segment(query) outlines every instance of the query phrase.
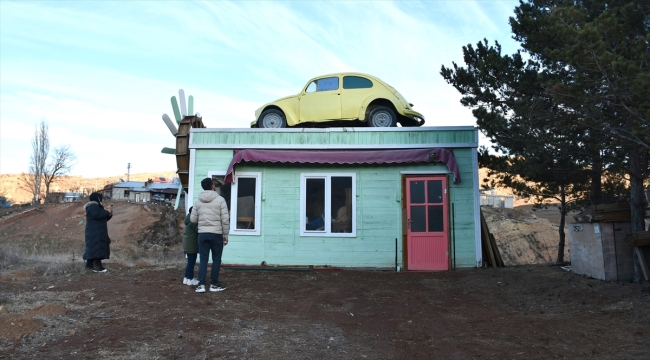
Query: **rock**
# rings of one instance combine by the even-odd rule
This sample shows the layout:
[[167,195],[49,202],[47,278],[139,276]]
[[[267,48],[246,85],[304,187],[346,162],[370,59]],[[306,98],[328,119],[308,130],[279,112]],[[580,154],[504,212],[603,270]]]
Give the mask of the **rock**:
[[605,307],[601,309],[601,312],[606,313],[621,313],[626,312],[632,310],[633,306],[634,305],[630,302],[622,301],[615,304]]
[[0,314],[7,313],[8,313],[8,310],[6,306],[2,305],[0,305]]

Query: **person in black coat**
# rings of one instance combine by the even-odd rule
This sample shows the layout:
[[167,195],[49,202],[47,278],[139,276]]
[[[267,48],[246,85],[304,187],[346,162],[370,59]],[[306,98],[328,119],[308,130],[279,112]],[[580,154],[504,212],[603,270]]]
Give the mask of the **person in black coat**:
[[113,209],[105,210],[102,204],[103,195],[98,192],[93,192],[89,198],[89,202],[83,206],[86,213],[85,241],[86,245],[85,251],[83,257],[86,261],[86,268],[93,270],[95,272],[106,272],[107,270],[101,265],[101,260],[110,258],[110,250],[109,245],[111,241],[108,235],[107,222],[113,217]]

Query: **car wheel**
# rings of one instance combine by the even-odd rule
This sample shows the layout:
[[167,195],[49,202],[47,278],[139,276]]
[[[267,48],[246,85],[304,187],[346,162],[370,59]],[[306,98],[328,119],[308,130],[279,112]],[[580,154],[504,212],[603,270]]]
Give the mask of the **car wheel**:
[[372,127],[395,127],[397,123],[396,118],[394,111],[390,108],[385,106],[377,106],[372,108],[369,112],[367,119],[367,124]]
[[263,112],[260,116],[258,123],[258,128],[283,128],[287,127],[286,119],[284,113],[277,109],[270,109]]

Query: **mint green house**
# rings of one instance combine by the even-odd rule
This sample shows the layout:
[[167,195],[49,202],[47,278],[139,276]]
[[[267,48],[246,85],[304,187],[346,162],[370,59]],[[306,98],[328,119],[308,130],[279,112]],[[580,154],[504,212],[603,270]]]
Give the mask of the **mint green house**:
[[222,260],[225,265],[244,266],[299,266],[420,270],[426,271],[478,267],[482,265],[479,208],[478,166],[477,162],[478,130],[473,127],[400,127],[394,128],[308,128],[272,129],[243,128],[239,129],[192,128],[189,135],[188,209],[198,196],[201,179],[208,177],[223,185],[218,189],[230,205],[231,233]]

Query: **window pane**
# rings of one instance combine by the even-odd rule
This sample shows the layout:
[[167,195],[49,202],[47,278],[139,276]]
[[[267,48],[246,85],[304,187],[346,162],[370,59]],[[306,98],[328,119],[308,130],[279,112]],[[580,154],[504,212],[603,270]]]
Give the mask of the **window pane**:
[[237,210],[236,229],[255,229],[255,204],[256,178],[249,178],[239,177],[237,180]]
[[429,232],[440,232],[444,231],[444,225],[443,206],[428,206],[428,224]]
[[427,181],[428,199],[428,203],[441,203],[443,202],[442,193],[442,181],[438,180],[433,180],[435,181]]
[[325,179],[306,179],[306,216],[307,218],[305,230],[324,230],[324,205],[325,183]]
[[352,192],[352,177],[331,177],[331,216],[332,222],[331,231],[339,233],[352,233],[352,200],[351,196]]
[[317,80],[317,91],[322,91],[337,90],[339,87],[339,78],[337,77],[332,77],[330,78],[326,78]]
[[370,88],[372,88],[373,84],[370,80],[365,78],[354,76],[345,76],[343,79],[343,88],[346,89]]
[[411,232],[426,232],[426,223],[425,206],[411,206]]
[[306,93],[310,93],[315,92],[317,87],[316,82],[317,81],[314,81],[309,84],[305,91]]
[[425,203],[424,181],[411,181],[410,184],[411,203],[421,204]]

